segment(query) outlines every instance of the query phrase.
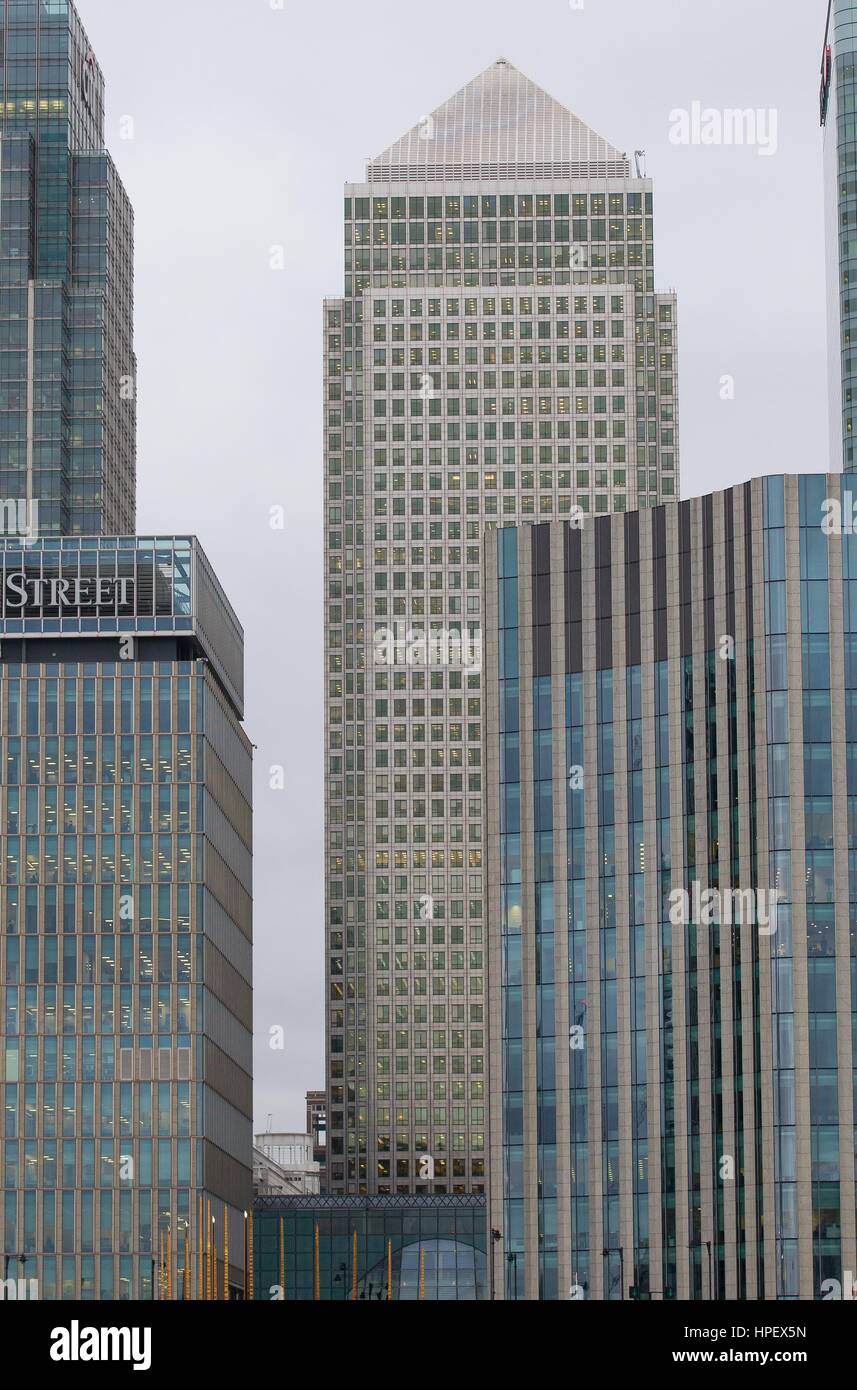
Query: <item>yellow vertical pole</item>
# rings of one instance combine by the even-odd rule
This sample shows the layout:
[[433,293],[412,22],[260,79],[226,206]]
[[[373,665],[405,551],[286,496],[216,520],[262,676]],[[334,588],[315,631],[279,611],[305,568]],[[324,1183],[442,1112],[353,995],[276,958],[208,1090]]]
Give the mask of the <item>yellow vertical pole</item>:
[[213,1301],[218,1301],[218,1261],[216,1231],[216,1218],[212,1214],[212,1226],[213,1230],[212,1249],[212,1295]]
[[352,1301],[357,1301],[358,1293],[358,1235],[356,1229],[353,1233],[352,1281]]
[[245,1208],[243,1215],[244,1215],[244,1225],[243,1229],[244,1233],[243,1262],[243,1281],[244,1301],[248,1301],[249,1294],[248,1293],[248,1213]]
[[163,1232],[159,1229],[158,1236],[158,1296],[159,1302],[163,1297]]
[[206,1206],[206,1249],[205,1292],[206,1301],[210,1301],[211,1297],[211,1222],[210,1199],[207,1199]]
[[392,1302],[392,1241],[388,1238],[387,1249],[387,1300]]
[[172,1302],[173,1296],[172,1263],[172,1254],[171,1225],[167,1229],[166,1244],[167,1266],[167,1299]]
[[319,1254],[319,1227],[316,1223],[314,1230],[314,1301],[320,1301],[320,1277]]
[[279,1223],[280,1249],[280,1285],[282,1292],[283,1300],[285,1300],[285,1266],[284,1243],[284,1219],[281,1215]]
[[249,1215],[248,1226],[249,1276],[250,1298],[255,1299],[254,1270],[253,1233],[253,1214],[251,1209]]
[[420,1250],[420,1301],[424,1300],[425,1296],[425,1252],[423,1247],[421,1245]]
[[190,1245],[189,1233],[190,1227],[188,1222],[185,1229],[184,1273],[183,1288],[183,1297],[185,1301],[190,1301],[191,1295]]
[[223,1295],[224,1301],[229,1301],[229,1263],[228,1240],[228,1210],[224,1203],[224,1252],[223,1283]]

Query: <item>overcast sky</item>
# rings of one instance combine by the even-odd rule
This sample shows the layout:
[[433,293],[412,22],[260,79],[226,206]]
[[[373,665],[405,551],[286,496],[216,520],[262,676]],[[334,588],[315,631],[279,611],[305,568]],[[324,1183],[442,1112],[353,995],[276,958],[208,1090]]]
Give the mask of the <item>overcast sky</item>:
[[[644,148],[655,189],[655,287],[678,290],[682,495],[691,496],[763,473],[824,470],[827,459],[826,346],[821,136],[818,126],[818,73],[828,0],[585,0],[581,9],[566,0],[360,0],[94,0],[77,1],[107,82],[107,139],[136,210],[136,344],[139,362],[138,531],[198,534],[246,629],[247,730],[256,745],[255,900],[256,1129],[304,1129],[304,1091],[323,1085],[322,518],[321,300],[343,291],[342,184],[363,177],[364,164],[501,55],[622,150]],[[765,158],[754,148],[681,146],[670,143],[670,112],[703,106],[777,111],[777,153]],[[285,791],[269,791],[269,768],[285,769]],[[285,530],[269,529],[270,508],[286,507]],[[270,270],[271,247],[285,247],[285,271]],[[285,1050],[270,1050],[269,1030],[284,1027]],[[735,378],[735,400],[720,399],[724,375]]]

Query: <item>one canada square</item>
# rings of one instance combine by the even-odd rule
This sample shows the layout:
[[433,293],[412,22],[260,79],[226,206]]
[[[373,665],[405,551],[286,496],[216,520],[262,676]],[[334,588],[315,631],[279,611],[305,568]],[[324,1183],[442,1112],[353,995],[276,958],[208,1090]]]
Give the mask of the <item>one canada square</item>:
[[606,141],[502,58],[368,164],[364,182],[346,186],[344,294],[324,303],[327,1053],[330,1191],[384,1193],[483,1191],[488,1158],[487,911],[485,892],[481,544],[485,528],[634,511],[678,498],[679,472],[675,298],[655,290],[652,187],[639,162]]

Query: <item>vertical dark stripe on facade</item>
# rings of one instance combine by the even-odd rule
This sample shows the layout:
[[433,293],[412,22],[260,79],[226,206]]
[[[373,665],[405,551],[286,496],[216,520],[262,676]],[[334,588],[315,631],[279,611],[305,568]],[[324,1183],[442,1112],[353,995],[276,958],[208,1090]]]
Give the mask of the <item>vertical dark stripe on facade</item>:
[[691,655],[693,646],[693,609],[691,541],[692,537],[692,509],[690,501],[683,501],[678,506],[679,557],[680,638],[682,656]]
[[566,523],[563,533],[564,541],[565,629],[566,669],[567,673],[577,673],[583,670],[582,651],[582,531]]
[[744,539],[745,561],[745,619],[747,640],[752,642],[754,635],[753,572],[753,522],[752,487],[750,483],[745,483],[742,488],[744,499]]
[[668,654],[667,588],[666,539],[666,507],[660,506],[651,511],[653,570],[652,574],[654,606],[654,661],[666,660]]
[[714,552],[713,497],[709,495],[702,498],[703,560],[703,593],[705,644],[705,651],[712,651],[716,644],[714,590]]
[[730,490],[723,494],[724,504],[725,563],[726,571],[726,617],[728,634],[734,636],[736,624],[735,587],[734,505],[734,492]]
[[595,521],[596,599],[596,664],[598,670],[610,669],[612,665],[612,565],[611,557],[612,529],[610,517],[603,517]]
[[537,677],[551,675],[551,590],[550,567],[550,527],[546,524],[531,527],[532,549],[533,636],[533,675]]
[[640,567],[639,512],[626,513],[624,529],[626,634],[627,664],[633,666],[639,665],[641,660],[640,610]]

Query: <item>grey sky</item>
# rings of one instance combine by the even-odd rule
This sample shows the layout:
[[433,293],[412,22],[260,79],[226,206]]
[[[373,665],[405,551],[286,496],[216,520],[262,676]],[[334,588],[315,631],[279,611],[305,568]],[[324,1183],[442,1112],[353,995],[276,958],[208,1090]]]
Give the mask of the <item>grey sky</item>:
[[[768,472],[824,469],[827,463],[826,348],[821,141],[818,125],[818,74],[827,0],[585,0],[581,10],[564,0],[436,0],[430,5],[384,0],[305,2],[266,0],[77,0],[107,82],[108,141],[136,208],[136,344],[139,358],[139,531],[198,533],[246,629],[247,729],[256,744],[256,1127],[304,1128],[303,1092],[323,1084],[321,298],[342,292],[342,183],[362,178],[364,163],[502,55],[622,150],[644,148],[655,185],[656,287],[678,289],[682,492],[685,497]],[[767,159],[751,148],[679,147],[669,143],[670,111],[702,107],[777,109],[778,151]],[[286,790],[269,791],[269,768],[284,766]],[[269,509],[286,506],[285,530],[269,529]],[[270,247],[285,246],[285,271],[270,270]],[[735,377],[735,401],[720,400],[720,378]],[[268,1048],[269,1029],[285,1028],[285,1050]],[[120,139],[121,119],[133,117],[133,139]]]

